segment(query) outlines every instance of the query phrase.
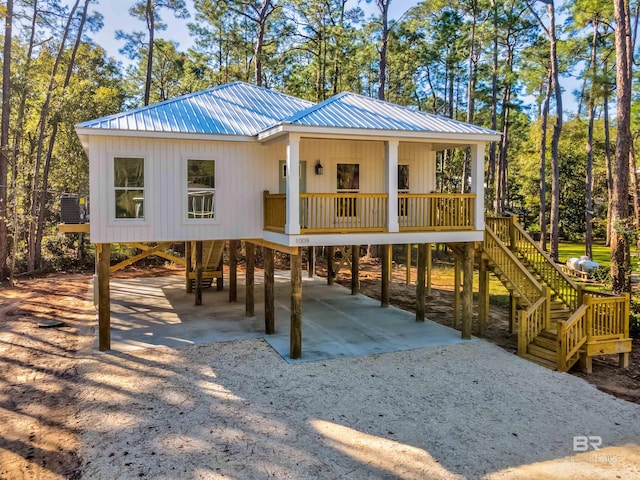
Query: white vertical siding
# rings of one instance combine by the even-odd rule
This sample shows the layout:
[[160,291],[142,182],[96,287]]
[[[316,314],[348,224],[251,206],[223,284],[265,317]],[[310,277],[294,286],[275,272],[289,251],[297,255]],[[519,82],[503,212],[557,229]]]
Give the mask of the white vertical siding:
[[[279,174],[278,161],[286,159],[285,140],[264,146],[257,143],[135,138],[125,137],[91,136],[89,140],[91,206],[91,240],[96,243],[109,242],[251,238],[262,238],[262,197],[264,189],[276,194],[279,188]],[[360,193],[381,193],[385,191],[384,165],[384,143],[380,141],[310,139],[302,138],[299,159],[307,161],[307,192],[336,192],[337,163],[360,163]],[[145,157],[145,222],[114,221],[113,159],[117,156]],[[215,160],[216,177],[215,222],[187,222],[185,213],[186,179],[186,160],[190,157]],[[399,163],[410,165],[410,193],[429,193],[435,188],[435,156],[428,143],[401,143],[399,147]],[[324,168],[324,175],[315,175],[315,164],[319,159]]]

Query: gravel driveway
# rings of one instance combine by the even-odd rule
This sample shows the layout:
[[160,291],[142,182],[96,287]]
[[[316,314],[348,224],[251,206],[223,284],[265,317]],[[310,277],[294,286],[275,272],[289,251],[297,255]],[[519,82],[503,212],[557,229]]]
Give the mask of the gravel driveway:
[[[452,346],[291,365],[287,363],[261,339],[177,348],[160,348],[129,353],[101,355],[85,363],[78,422],[81,437],[84,479],[152,478],[161,479],[233,478],[237,479],[488,478],[640,478],[640,406],[604,394],[574,376],[548,371],[481,340]],[[577,454],[573,451],[573,436],[601,436],[603,449]]]

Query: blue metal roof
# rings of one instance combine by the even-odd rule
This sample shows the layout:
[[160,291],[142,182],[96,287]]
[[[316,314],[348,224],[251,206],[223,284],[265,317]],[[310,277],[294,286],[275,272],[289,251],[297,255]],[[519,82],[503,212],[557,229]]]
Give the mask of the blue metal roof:
[[348,92],[343,92],[293,115],[284,122],[303,126],[332,127],[362,129],[387,130],[445,133],[496,135],[495,131],[448,118],[430,114],[395,104]]
[[151,105],[78,124],[77,129],[124,131],[145,133],[239,135],[252,137],[278,126],[295,125],[301,127],[321,127],[445,134],[474,134],[498,136],[498,132],[391,103],[347,92],[340,93],[318,104],[243,82],[234,82]]
[[278,124],[286,118],[314,104],[311,102],[264,88],[242,82],[234,82],[159,103],[78,124],[77,128],[135,131],[144,132],[213,134],[254,136],[261,131]]

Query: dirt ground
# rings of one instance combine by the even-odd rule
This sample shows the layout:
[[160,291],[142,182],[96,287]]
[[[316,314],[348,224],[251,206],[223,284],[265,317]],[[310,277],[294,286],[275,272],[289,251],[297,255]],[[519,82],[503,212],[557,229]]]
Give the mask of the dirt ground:
[[[4,286],[0,290],[0,479],[81,478],[78,431],[79,414],[75,402],[82,389],[79,372],[92,356],[93,337],[91,326],[95,318],[95,310],[89,299],[90,274],[58,274],[41,278],[22,281],[14,288]],[[614,367],[617,357],[594,360],[594,373],[588,376],[575,373],[603,391],[632,402],[640,403],[640,346],[636,341],[628,371]],[[452,286],[435,284],[427,302],[427,317],[449,326],[452,318]],[[488,339],[511,352],[515,352],[516,337],[507,333],[507,311],[500,306],[492,305]],[[411,310],[415,304],[415,286],[404,285],[405,271],[395,270],[390,299],[396,306]],[[361,291],[375,298],[379,296],[379,264],[364,261],[361,265]],[[177,272],[174,267],[145,270],[133,269],[118,276],[160,275]],[[51,328],[43,328],[38,325],[49,320],[58,320],[64,324]],[[346,285],[350,283],[349,272],[341,272],[337,281]],[[322,274],[322,265],[318,265],[318,273]]]

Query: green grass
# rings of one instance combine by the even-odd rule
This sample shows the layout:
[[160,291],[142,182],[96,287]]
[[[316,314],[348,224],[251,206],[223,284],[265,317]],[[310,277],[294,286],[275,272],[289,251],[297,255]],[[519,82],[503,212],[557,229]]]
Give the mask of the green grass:
[[[578,258],[585,255],[585,247],[584,243],[575,243],[561,242],[559,245],[559,259],[563,264],[570,258],[574,257]],[[610,248],[601,244],[594,244],[592,248],[593,254],[593,258],[592,260],[599,263],[601,267],[610,268]]]

